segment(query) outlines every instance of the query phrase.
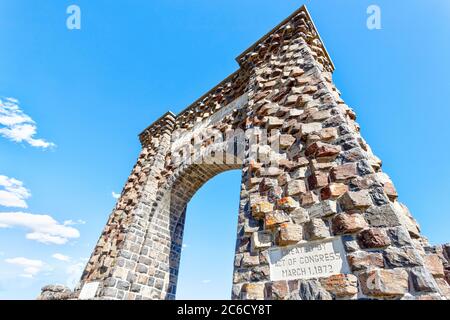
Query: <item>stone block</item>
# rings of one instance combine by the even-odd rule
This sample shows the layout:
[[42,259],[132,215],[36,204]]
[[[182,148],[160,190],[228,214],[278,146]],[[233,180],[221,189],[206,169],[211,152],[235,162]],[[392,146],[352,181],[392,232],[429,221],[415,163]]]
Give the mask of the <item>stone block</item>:
[[318,141],[312,144],[306,148],[305,155],[309,157],[312,156],[317,158],[328,157],[326,158],[336,156],[341,152],[341,148],[338,146],[336,146]]
[[329,176],[327,172],[323,171],[316,171],[308,177],[308,181],[309,189],[312,190],[325,187],[329,184]]
[[243,299],[248,300],[264,300],[265,298],[265,284],[263,283],[244,283],[242,287],[242,293]]
[[388,246],[392,243],[390,239],[387,235],[385,230],[377,228],[372,228],[370,229],[364,230],[359,234],[358,239],[362,248],[370,249],[377,248],[383,248]]
[[302,240],[303,240],[303,230],[302,226],[290,223],[286,223],[282,225],[281,225],[278,231],[277,238],[277,244],[280,246],[285,246],[295,244]]
[[291,197],[286,197],[279,199],[277,202],[277,204],[279,208],[287,211],[291,211],[299,207],[299,203],[296,201]]
[[350,191],[346,193],[338,200],[341,207],[344,211],[359,210],[363,210],[369,208],[372,204],[371,196],[367,190],[360,190],[362,191],[352,192]]
[[436,292],[437,290],[434,279],[430,273],[422,267],[415,267],[410,270],[411,280],[414,290],[420,292]]
[[333,199],[337,199],[348,191],[348,186],[342,183],[332,183],[322,189],[321,192],[321,198],[322,200]]
[[347,234],[351,234],[356,233],[365,229],[369,227],[363,216],[359,214],[347,214],[343,213],[335,216],[332,221],[332,225],[333,233],[337,235]]
[[409,247],[395,248],[397,247],[390,247],[384,251],[384,255],[385,261],[387,266],[391,268],[404,267],[414,267],[422,265],[422,260],[416,249]]
[[306,193],[307,189],[306,190],[306,185],[304,181],[305,180],[293,180],[287,183],[286,194],[289,196],[295,196],[297,195]]
[[262,231],[258,232],[254,232],[252,235],[251,240],[252,251],[258,250],[261,249],[265,249],[271,247],[272,243],[272,233],[267,231]]
[[289,216],[284,212],[280,210],[277,210],[266,214],[264,220],[265,229],[273,229],[284,223],[289,222],[290,220]]
[[276,282],[272,282],[266,283],[266,299],[271,300],[287,300],[289,297],[289,288],[287,282],[288,281],[274,281]]
[[303,224],[309,221],[310,219],[308,212],[308,211],[300,207],[296,209],[292,211],[291,211],[289,215],[294,223],[299,224]]
[[348,298],[353,296],[358,293],[358,281],[356,276],[351,274],[337,274],[339,275],[334,275],[327,278],[321,280],[322,286],[335,297],[342,298],[346,297]]
[[330,200],[326,200],[315,204],[311,206],[308,210],[309,216],[313,218],[325,217],[333,215],[337,213],[337,203],[334,201]]
[[323,220],[319,218],[313,218],[305,225],[306,229],[306,233],[305,235],[307,239],[305,240],[317,240],[324,239],[330,237],[330,233],[329,229]]
[[394,207],[391,203],[383,206],[374,206],[370,208],[365,211],[364,215],[369,224],[373,227],[395,227],[400,225],[400,220]]
[[252,205],[252,214],[254,218],[259,219],[264,218],[264,216],[268,213],[272,212],[274,209],[274,205],[271,203],[264,201],[263,202],[259,202]]
[[409,284],[409,277],[407,272],[403,269],[394,269],[390,270],[384,269],[376,269],[359,273],[359,280],[361,285],[362,291],[365,295],[377,297],[383,297],[402,296],[408,292]]
[[435,254],[431,254],[429,255],[425,255],[424,258],[425,267],[429,270],[434,277],[443,278],[445,277],[443,262],[439,257],[439,256]]
[[339,182],[343,182],[356,177],[358,176],[357,164],[355,163],[348,163],[338,166],[334,167],[331,172],[331,177],[333,181]]
[[348,260],[351,267],[353,271],[360,271],[372,268],[384,268],[384,261],[382,253],[375,253],[362,251],[358,251],[348,255]]

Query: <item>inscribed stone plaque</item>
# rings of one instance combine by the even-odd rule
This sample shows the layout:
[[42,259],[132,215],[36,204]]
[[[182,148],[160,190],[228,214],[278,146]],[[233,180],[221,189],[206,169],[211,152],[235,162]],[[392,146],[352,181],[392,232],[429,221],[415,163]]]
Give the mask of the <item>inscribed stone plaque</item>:
[[79,300],[87,300],[95,298],[100,282],[91,282],[89,283],[85,283],[79,295]]
[[318,242],[311,242],[299,245],[281,248],[269,248],[270,277],[272,281],[302,279],[320,278],[338,274],[345,274],[350,273],[349,267],[346,258],[345,250],[341,238],[335,238],[330,240]]

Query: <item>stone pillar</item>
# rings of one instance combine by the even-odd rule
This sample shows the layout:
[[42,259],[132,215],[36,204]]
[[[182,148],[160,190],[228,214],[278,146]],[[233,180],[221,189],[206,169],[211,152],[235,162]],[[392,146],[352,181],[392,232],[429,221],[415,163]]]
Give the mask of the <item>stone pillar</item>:
[[149,222],[149,217],[152,207],[155,203],[160,176],[165,167],[166,156],[170,148],[171,136],[175,118],[173,114],[167,113],[143,132],[140,137],[142,145],[142,150],[135,166],[127,181],[115,208],[109,218],[105,228],[83,273],[79,289],[86,283],[98,282],[99,286],[94,298],[119,299],[126,299],[135,298],[131,296],[125,296],[131,288],[133,274],[127,272],[137,266],[140,258],[140,251]]

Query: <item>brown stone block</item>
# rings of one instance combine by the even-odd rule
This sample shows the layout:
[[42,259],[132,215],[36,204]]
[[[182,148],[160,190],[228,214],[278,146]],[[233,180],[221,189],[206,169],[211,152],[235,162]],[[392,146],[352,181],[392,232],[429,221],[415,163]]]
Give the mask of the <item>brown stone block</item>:
[[338,298],[349,297],[356,295],[358,292],[358,284],[357,277],[351,274],[338,274],[321,280],[321,283],[324,288]]
[[313,174],[308,177],[308,181],[309,189],[313,190],[327,186],[329,183],[329,177],[327,172],[321,171],[315,171]]
[[368,229],[361,232],[358,237],[361,247],[370,249],[373,248],[383,248],[388,246],[392,243],[390,239],[387,235],[385,230],[377,228],[370,228],[372,229]]
[[329,144],[321,142],[315,142],[306,148],[305,155],[309,157],[310,156],[315,156],[316,158],[325,157],[332,157],[337,155],[341,152],[341,148],[338,146],[336,146]]
[[322,189],[321,192],[321,198],[322,200],[333,199],[337,199],[348,191],[348,186],[342,183],[332,183]]
[[272,212],[274,210],[274,206],[272,203],[266,202],[260,202],[252,205],[252,213],[253,217],[258,218],[262,218],[266,215],[265,214]]
[[288,196],[280,199],[277,202],[278,207],[284,210],[290,211],[295,209],[299,207],[299,203],[293,199],[294,198]]
[[384,264],[383,255],[380,253],[373,253],[362,251],[358,251],[348,255],[348,260],[351,267],[353,271],[365,270],[369,268],[383,268]]
[[363,210],[369,208],[372,204],[372,199],[368,191],[366,190],[360,190],[362,191],[352,192],[350,191],[346,193],[341,197],[340,197],[338,201],[341,206],[342,209],[346,211],[359,210]]
[[434,254],[429,254],[431,255],[426,255],[423,257],[424,259],[425,266],[430,272],[434,277],[443,278],[445,277],[443,262],[439,257],[438,255]]
[[334,217],[332,221],[332,225],[333,233],[337,235],[347,234],[351,234],[356,233],[368,227],[368,225],[363,216],[359,214],[347,214],[339,214]]
[[287,300],[289,297],[289,290],[288,286],[287,281],[276,281],[272,282],[266,283],[266,299],[271,300]]
[[270,230],[275,228],[282,224],[290,221],[289,216],[285,213],[283,211],[277,210],[266,214],[264,220],[265,229],[269,229]]
[[356,163],[348,163],[343,165],[337,166],[332,169],[331,174],[332,181],[336,181],[341,182],[354,178],[358,176],[357,165]]

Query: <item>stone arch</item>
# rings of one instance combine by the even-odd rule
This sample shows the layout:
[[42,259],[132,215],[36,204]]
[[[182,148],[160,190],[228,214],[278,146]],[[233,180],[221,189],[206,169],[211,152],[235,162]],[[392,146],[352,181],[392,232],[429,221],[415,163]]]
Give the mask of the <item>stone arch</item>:
[[[334,66],[306,8],[302,7],[238,57],[239,69],[178,115],[167,112],[140,135],[143,150],[133,171],[87,265],[80,284],[82,298],[117,299],[171,299],[175,297],[177,272],[186,204],[198,188],[215,175],[230,169],[242,168],[242,178],[232,298],[237,299],[415,299],[442,299],[450,296],[450,280],[446,280],[442,262],[450,253],[433,252],[409,211],[398,200],[398,195],[391,180],[381,169],[381,163],[361,136],[354,111],[344,103],[332,80]],[[203,127],[219,130],[260,128],[276,134],[268,136],[268,140],[277,140],[280,149],[274,152],[260,141],[244,141],[240,147],[244,151],[240,162],[234,162],[229,166],[221,164],[171,161],[173,146],[189,143],[191,138],[170,139],[179,130],[183,136]],[[292,270],[276,263],[291,253],[301,265]],[[225,143],[208,143],[201,147],[201,156],[207,159],[214,147],[224,151]],[[335,265],[317,265],[314,261],[325,261],[334,257]],[[253,154],[265,154],[270,161],[264,162],[254,158]],[[308,254],[316,254],[317,258],[306,258]]]

